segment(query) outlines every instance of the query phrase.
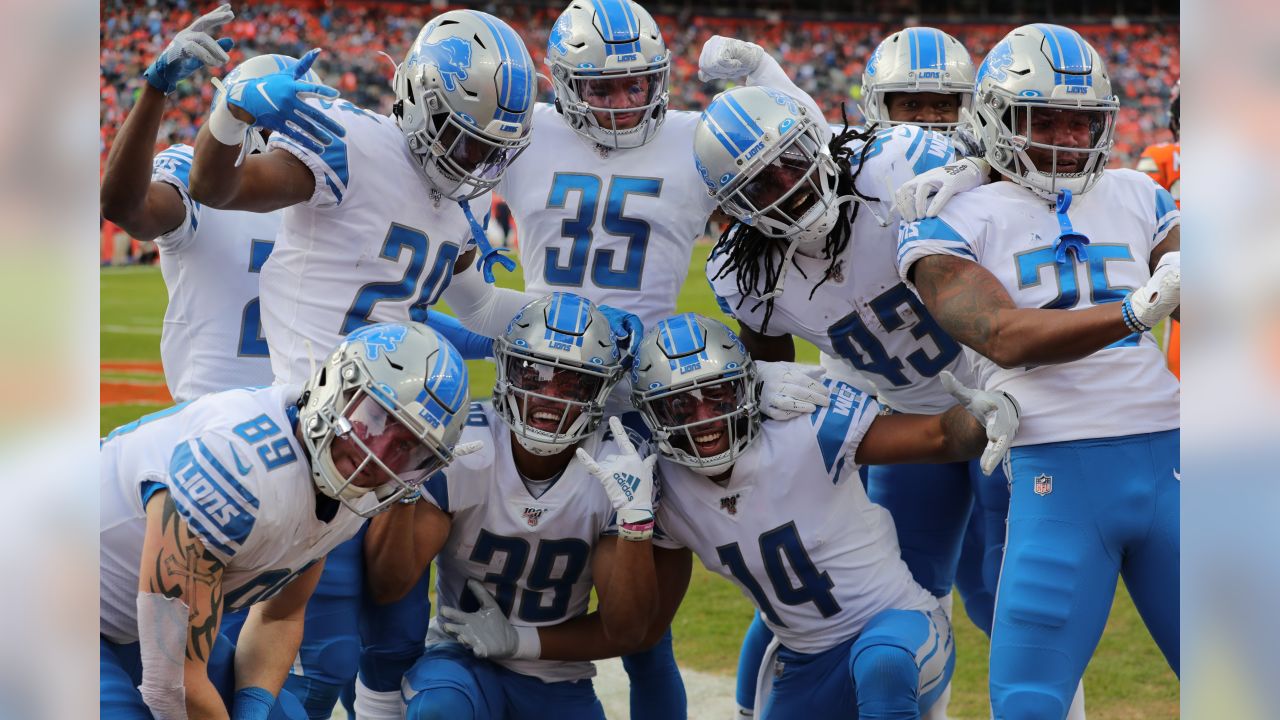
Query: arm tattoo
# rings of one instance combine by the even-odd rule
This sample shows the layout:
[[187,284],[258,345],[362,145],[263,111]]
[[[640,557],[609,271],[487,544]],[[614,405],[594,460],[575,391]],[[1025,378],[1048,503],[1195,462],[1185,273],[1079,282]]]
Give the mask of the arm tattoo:
[[190,609],[190,632],[186,653],[189,660],[207,661],[216,638],[223,602],[221,576],[224,564],[205,548],[182,520],[171,495],[166,495],[162,511],[162,549],[155,559],[155,567],[149,583],[149,591],[185,601]]
[[1002,309],[1014,309],[1014,305],[1007,292],[990,272],[973,261],[942,255],[934,255],[919,259],[912,268],[912,275],[921,297],[933,317],[952,338],[990,357],[991,345],[997,330],[996,314]]

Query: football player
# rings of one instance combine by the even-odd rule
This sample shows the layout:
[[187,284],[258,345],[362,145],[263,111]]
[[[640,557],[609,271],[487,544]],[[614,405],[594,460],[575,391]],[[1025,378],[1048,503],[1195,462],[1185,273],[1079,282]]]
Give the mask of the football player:
[[[200,67],[225,63],[233,42],[229,37],[214,41],[210,35],[235,16],[225,4],[178,33],[144,75],[148,79],[110,149],[102,179],[101,201],[102,215],[139,240],[154,240],[160,253],[160,265],[169,296],[160,344],[166,382],[173,400],[181,403],[211,392],[240,387],[269,385],[272,377],[266,341],[262,335],[258,294],[258,275],[273,246],[282,213],[263,214],[205,208],[190,197],[189,184],[193,148],[182,143],[154,153],[166,96],[174,91],[176,84]],[[258,77],[295,67],[298,60],[283,55],[262,55],[242,62],[227,77],[225,82]],[[320,82],[313,72],[308,73],[308,82]]]
[[[1168,123],[1174,142],[1153,145],[1145,149],[1137,164],[1137,169],[1146,173],[1162,187],[1169,191],[1180,210],[1180,82],[1174,85],[1169,109]],[[1180,321],[1169,319],[1164,326],[1165,332],[1163,344],[1171,372],[1176,376],[1180,376]]]
[[[486,450],[425,484],[420,504],[391,513],[371,525],[369,536],[401,534],[415,538],[379,546],[415,548],[412,555],[385,553],[370,559],[372,590],[387,600],[404,593],[437,558],[439,614],[428,636],[428,650],[404,678],[407,718],[604,718],[592,687],[593,659],[617,656],[657,641],[666,629],[687,583],[688,561],[674,567],[679,583],[659,583],[657,573],[671,574],[670,564],[652,556],[653,498],[652,468],[657,456],[641,459],[616,416],[608,430],[600,425],[606,401],[623,372],[623,354],[606,318],[586,299],[567,293],[556,293],[526,306],[496,343],[497,380],[492,400],[473,404],[462,436],[485,443]],[[597,612],[586,614],[592,587],[600,598]]]
[[838,380],[826,380],[831,404],[806,417],[762,423],[757,401],[754,362],[741,341],[723,324],[690,313],[662,321],[645,336],[632,371],[636,402],[660,449],[662,489],[655,546],[691,549],[708,568],[732,581],[756,607],[778,639],[778,670],[762,710],[766,718],[802,718],[846,716],[855,705],[861,718],[917,717],[931,707],[949,681],[955,658],[950,623],[935,597],[913,580],[899,554],[889,513],[868,500],[857,474],[862,463],[952,462],[982,454],[988,466],[995,465],[1017,428],[1017,406],[1006,394],[970,391],[945,372],[940,382],[961,404],[935,415],[881,414],[877,400]]
[[868,125],[880,127],[909,124],[951,135],[960,128],[962,113],[971,109],[974,68],[968,52],[956,38],[936,28],[910,27],[892,34],[879,44],[866,64],[862,79],[862,109]]
[[[426,24],[407,53],[393,80],[397,101],[392,116],[381,116],[337,98],[335,91],[297,78],[297,71],[227,85],[197,140],[191,183],[192,196],[207,205],[263,212],[286,207],[275,249],[261,276],[262,319],[276,381],[287,384],[307,375],[312,354],[334,346],[343,335],[372,322],[409,320],[448,291],[449,304],[474,329],[496,335],[529,299],[522,293],[492,288],[492,264],[506,259],[486,252],[477,263],[473,242],[486,249],[488,241],[470,209],[470,199],[479,202],[528,143],[535,86],[535,67],[519,37],[501,20],[475,10],[445,12]],[[358,538],[334,551],[308,613],[308,630],[293,687],[303,694],[313,718],[327,717],[342,688],[356,675],[360,655],[357,623],[363,579],[362,540]],[[364,616],[366,644],[390,643],[394,657],[368,667],[364,677],[382,690],[397,690],[401,676],[421,652],[421,634],[409,644],[373,635],[398,629],[389,612],[375,612]],[[268,153],[240,158],[250,121],[256,126],[294,128],[293,136],[273,135]],[[409,619],[425,616],[426,580]]]
[[988,161],[1002,179],[956,196],[935,217],[902,225],[898,255],[899,268],[943,330],[978,353],[976,373],[987,389],[1009,389],[1025,401],[1021,432],[1011,452],[1008,530],[993,630],[990,671],[995,718],[1062,718],[1106,623],[1118,575],[1122,575],[1145,623],[1176,673],[1178,667],[1179,499],[1179,391],[1148,330],[1177,310],[1180,298],[1179,213],[1171,195],[1139,172],[1104,169],[1112,146],[1118,105],[1101,58],[1076,31],[1039,23],[1015,29],[990,52],[978,71],[973,116]]
[[[429,328],[416,324],[383,324],[364,327],[346,339],[304,387],[279,386],[212,393],[115,429],[102,443],[101,572],[101,705],[103,718],[231,717],[244,720],[268,717],[299,647],[305,605],[320,575],[326,553],[355,534],[368,517],[391,506],[456,457],[478,448],[455,447],[465,421],[468,393],[466,366],[452,347]],[[234,655],[218,632],[222,613],[252,607]]]

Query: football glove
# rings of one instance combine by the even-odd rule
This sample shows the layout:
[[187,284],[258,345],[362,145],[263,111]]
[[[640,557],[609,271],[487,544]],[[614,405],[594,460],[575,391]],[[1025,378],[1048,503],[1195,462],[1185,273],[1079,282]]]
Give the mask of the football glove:
[[618,416],[611,416],[608,423],[622,454],[611,455],[597,462],[581,448],[576,449],[577,458],[595,478],[601,482],[616,512],[619,535],[624,541],[642,541],[651,538],[654,525],[654,487],[652,478],[657,454],[642,458],[632,443]]
[[940,375],[944,388],[982,424],[986,431],[988,442],[981,455],[980,464],[984,474],[990,475],[1008,452],[1019,425],[1019,406],[1012,396],[1002,391],[990,392],[968,388],[957,380],[950,371],[943,371]]
[[755,362],[761,383],[760,396],[760,409],[769,417],[776,420],[784,420],[812,413],[819,407],[829,406],[829,392],[820,379],[826,372],[821,366],[805,365],[789,362]]
[[619,346],[625,350],[624,366],[629,368],[635,349],[639,344],[644,334],[643,324],[637,316],[624,310],[606,305],[598,305],[597,309],[606,317],[614,334],[619,340]]
[[1151,278],[1140,288],[1132,293],[1126,300],[1134,319],[1148,330],[1169,316],[1180,306],[1180,251],[1166,252],[1161,258]]
[[438,613],[442,616],[441,628],[460,643],[470,649],[476,657],[494,659],[514,658],[523,659],[537,659],[540,654],[540,639],[536,627],[514,626],[482,583],[471,577],[467,582],[467,587],[480,603],[480,609],[471,613],[442,605]]
[[232,38],[222,38],[215,41],[210,34],[235,17],[230,4],[225,4],[198,18],[188,27],[178,32],[161,53],[143,73],[148,83],[166,95],[174,91],[178,82],[189,76],[200,67],[221,65],[229,61],[228,51],[235,45]]
[[704,44],[699,57],[699,79],[704,82],[715,80],[728,80],[746,77],[756,70],[763,56],[764,50],[757,44],[715,34]]
[[[240,80],[220,89],[219,96],[210,115],[209,127],[216,140],[227,145],[241,145],[250,126],[266,128],[289,138],[309,151],[318,154],[337,137],[345,136],[345,130],[339,123],[305,102],[306,98],[320,97],[333,98],[339,95],[336,89],[324,85],[301,81],[320,52],[319,48],[308,51],[292,70],[249,79]],[[230,112],[232,107],[242,110],[253,118],[249,124],[237,118]]]
[[912,222],[928,217],[936,216],[955,194],[976,188],[986,183],[991,167],[983,158],[965,158],[956,162],[930,170],[903,183],[895,192],[895,205],[903,221]]

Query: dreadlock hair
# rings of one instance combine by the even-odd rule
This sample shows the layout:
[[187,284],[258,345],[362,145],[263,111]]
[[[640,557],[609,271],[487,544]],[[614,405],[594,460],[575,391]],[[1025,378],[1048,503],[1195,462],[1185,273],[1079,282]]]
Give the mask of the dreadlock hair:
[[[769,237],[756,228],[741,222],[738,218],[730,218],[730,223],[725,227],[711,253],[712,258],[722,254],[728,256],[712,281],[736,272],[737,287],[741,297],[736,307],[740,307],[749,296],[757,297],[776,285],[783,269],[782,262],[788,243],[786,239]],[[864,165],[864,159],[874,144],[870,141],[878,130],[875,123],[861,130],[850,125],[843,103],[841,109],[843,128],[829,143],[828,148],[837,166],[836,197],[853,196],[868,201],[874,199],[858,193],[855,182]],[[839,257],[847,247],[851,236],[851,230],[859,209],[859,203],[854,203],[851,213],[841,212],[834,227],[828,234],[823,247],[823,257],[829,261],[823,277],[811,291],[808,299],[834,274]],[[766,334],[773,310],[774,298],[758,301],[750,310],[755,311],[762,302],[767,303],[760,332]],[[852,168],[855,151],[847,146],[855,140],[864,141],[857,153],[857,169]],[[800,273],[805,275],[793,258],[791,262]]]

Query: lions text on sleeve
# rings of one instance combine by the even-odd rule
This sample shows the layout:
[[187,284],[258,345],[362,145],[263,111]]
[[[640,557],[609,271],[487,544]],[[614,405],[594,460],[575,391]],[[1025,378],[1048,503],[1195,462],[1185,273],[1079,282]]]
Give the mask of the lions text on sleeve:
[[355,535],[365,520],[342,506],[328,522],[316,518],[316,489],[304,451],[295,437],[290,410],[297,398],[298,388],[275,386],[215,393],[141,419],[117,429],[102,442],[101,455],[100,559],[101,634],[116,643],[138,641],[136,606],[141,556],[146,527],[145,503],[158,489],[166,489],[183,519],[205,547],[226,566],[221,584],[227,612],[270,598],[330,550]]

